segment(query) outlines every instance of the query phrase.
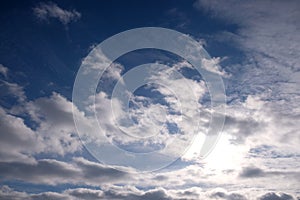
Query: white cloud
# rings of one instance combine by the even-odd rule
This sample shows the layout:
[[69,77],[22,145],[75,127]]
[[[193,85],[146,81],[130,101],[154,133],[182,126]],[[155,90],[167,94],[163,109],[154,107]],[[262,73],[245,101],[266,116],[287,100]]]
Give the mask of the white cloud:
[[300,37],[298,33],[300,26],[296,19],[300,17],[299,11],[300,5],[298,1],[291,1],[287,2],[279,1],[252,1],[240,3],[239,1],[233,0],[224,2],[216,0],[211,1],[199,0],[195,4],[198,9],[206,10],[212,16],[231,24],[235,24],[238,28],[236,33],[224,33],[224,35],[231,35],[229,42],[233,43],[245,53],[247,57],[244,63],[240,63],[240,67],[234,72],[234,77],[239,85],[238,89],[240,93],[245,92],[249,93],[268,92],[271,90],[272,99],[280,99],[284,98],[289,99],[294,95],[300,95],[296,88],[299,83],[298,79],[294,79],[295,76],[299,77],[298,71],[299,69],[300,56],[299,52],[300,46]]
[[81,13],[75,10],[66,10],[61,8],[56,4],[52,2],[45,3],[43,2],[41,3],[39,3],[35,8],[34,6],[33,11],[37,18],[38,18],[41,20],[47,20],[51,18],[54,18],[59,20],[62,24],[66,25],[74,21],[76,21],[81,18]]
[[[14,83],[8,83],[4,82],[3,88],[8,90],[6,97],[9,99],[17,95],[19,99],[23,100],[9,108],[0,108],[1,122],[1,142],[0,152],[2,161],[20,161],[29,162],[33,161],[33,156],[42,153],[53,153],[57,155],[64,155],[67,153],[73,153],[80,150],[82,146],[80,141],[77,135],[73,120],[72,103],[57,93],[53,93],[52,96],[40,98],[33,101],[26,101],[27,98],[22,88]],[[74,107],[74,113],[83,120],[88,120]]]
[[[44,152],[51,152],[63,155],[67,153],[75,152],[81,149],[81,143],[77,135],[76,129],[73,120],[73,116],[72,103],[62,96],[57,93],[53,93],[50,97],[43,97],[30,102],[26,103],[26,109],[31,118],[35,121],[38,125],[35,131],[40,137],[43,137],[43,142],[45,146]],[[84,120],[84,116],[80,113],[75,108],[73,112]]]
[[8,72],[8,68],[1,64],[0,65],[0,73],[6,78],[7,78]]
[[44,146],[42,142],[42,138],[39,136],[31,129],[26,126],[23,119],[9,114],[4,110],[0,107],[0,125],[1,129],[0,140],[0,153],[1,161],[5,161],[10,162],[15,161],[30,162],[34,162],[34,160],[31,154],[41,152]]
[[216,74],[220,75],[224,77],[229,77],[229,74],[224,71],[221,67],[220,64],[221,58],[219,57],[215,58],[207,59],[202,59],[202,67],[208,71],[209,71]]
[[[227,183],[242,184],[244,187],[269,189],[276,191],[299,191],[299,180],[295,177],[299,170],[299,127],[299,89],[299,58],[300,38],[298,32],[300,25],[296,20],[300,17],[299,12],[300,5],[298,1],[241,1],[231,0],[226,2],[215,0],[211,1],[200,0],[195,3],[196,8],[202,11],[206,11],[210,16],[226,23],[236,25],[237,29],[234,33],[225,32],[214,35],[221,41],[231,43],[245,54],[245,60],[237,65],[228,66],[227,68],[231,75],[227,82],[227,95],[233,100],[227,108],[227,119],[225,123],[224,133],[228,136],[226,143],[232,148],[227,147],[214,153],[222,156],[222,162],[216,162],[220,168],[226,167],[226,161],[236,160],[238,164],[232,168],[231,173],[236,174],[239,170],[244,177],[242,181],[221,176]],[[277,194],[271,194],[272,198],[285,199]],[[272,184],[273,175],[279,180]],[[222,142],[217,145],[216,150],[222,146]],[[218,158],[213,156],[213,151],[211,159]],[[259,179],[253,182],[255,178]]]
[[21,103],[22,102],[27,99],[26,98],[23,88],[23,87],[15,83],[11,83],[7,81],[4,80],[0,80],[1,97],[4,98],[9,96],[11,98],[15,99]]

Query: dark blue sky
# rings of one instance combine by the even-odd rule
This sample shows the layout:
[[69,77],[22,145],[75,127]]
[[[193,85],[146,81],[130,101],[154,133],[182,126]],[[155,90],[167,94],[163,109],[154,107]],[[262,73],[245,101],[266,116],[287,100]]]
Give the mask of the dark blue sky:
[[212,56],[218,57],[235,55],[241,53],[229,43],[219,42],[211,38],[214,34],[224,31],[235,32],[238,25],[222,22],[221,20],[210,17],[205,11],[200,12],[192,6],[194,1],[162,1],[158,5],[148,1],[93,1],[88,4],[80,1],[64,1],[58,3],[65,9],[80,9],[81,19],[76,22],[64,25],[58,20],[54,18],[47,19],[47,22],[37,19],[31,9],[40,1],[11,1],[3,3],[1,7],[0,21],[2,28],[0,36],[0,60],[4,66],[10,66],[16,73],[18,81],[23,85],[27,85],[25,89],[30,94],[29,98],[51,93],[54,89],[70,98],[71,92],[71,88],[77,71],[81,63],[82,58],[88,54],[92,45],[96,44],[113,35],[126,30],[139,27],[154,26],[169,28],[177,30],[190,35],[196,38],[201,38],[207,41],[207,50]]

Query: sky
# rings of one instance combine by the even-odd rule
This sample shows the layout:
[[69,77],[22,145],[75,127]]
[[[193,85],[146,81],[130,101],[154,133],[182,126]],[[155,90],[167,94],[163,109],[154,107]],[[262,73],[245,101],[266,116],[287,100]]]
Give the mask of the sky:
[[0,199],[41,199],[170,200],[295,200],[300,199],[300,95],[299,91],[300,79],[300,2],[296,0],[283,1],[277,0],[253,0],[245,1],[233,0],[139,1],[135,0],[123,1],[31,1],[2,1],[0,12]]

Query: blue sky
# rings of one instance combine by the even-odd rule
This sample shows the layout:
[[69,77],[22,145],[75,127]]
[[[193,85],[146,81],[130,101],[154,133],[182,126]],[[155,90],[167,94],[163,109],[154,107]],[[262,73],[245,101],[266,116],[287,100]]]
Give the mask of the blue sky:
[[[240,1],[236,0],[222,1],[215,0],[171,1],[113,1],[9,1],[2,3],[0,10],[1,33],[0,38],[0,199],[156,199],[176,200],[219,199],[258,199],[265,200],[284,199],[299,199],[300,180],[299,119],[300,38],[299,33],[300,3],[296,1]],[[160,27],[180,32],[193,41],[204,53],[193,59],[199,60],[204,74],[200,74],[187,60],[173,53],[157,49],[142,49],[133,51],[121,56],[110,65],[96,84],[97,89],[93,97],[89,96],[83,101],[74,100],[75,90],[88,90],[83,83],[78,89],[74,83],[83,65],[92,68],[87,73],[93,75],[104,68],[98,63],[111,61],[100,46],[106,39],[127,30],[144,27]],[[200,151],[209,130],[220,130],[219,138],[211,153],[204,158]],[[220,91],[224,88],[226,111],[218,104],[213,104],[213,91],[215,82],[210,80],[222,80]],[[131,91],[125,86],[141,81],[143,77],[149,84]],[[153,37],[160,38],[162,44],[172,37],[165,38],[161,32]],[[133,154],[118,154],[117,148]],[[123,100],[127,97],[129,106],[125,109]],[[205,49],[211,58],[203,58]],[[146,157],[154,151],[159,151],[155,156]],[[214,124],[213,119],[226,122]],[[150,172],[139,171],[156,168]],[[92,117],[94,107],[96,119]],[[111,149],[108,145],[113,145],[116,149]],[[199,129],[193,129],[197,123]],[[149,63],[156,65],[142,65]]]

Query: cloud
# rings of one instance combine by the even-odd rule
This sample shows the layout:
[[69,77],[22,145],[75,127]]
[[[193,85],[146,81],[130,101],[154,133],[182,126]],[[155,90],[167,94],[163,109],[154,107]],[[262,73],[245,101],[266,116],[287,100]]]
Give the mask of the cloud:
[[25,192],[20,192],[16,191],[9,187],[5,185],[0,187],[0,197],[7,200],[24,199],[29,197],[29,195]]
[[[32,121],[36,123],[35,131],[39,136],[43,138],[43,142],[45,146],[44,152],[50,152],[62,155],[78,151],[82,148],[81,143],[77,135],[75,126],[73,120],[73,116],[72,103],[58,93],[54,93],[49,97],[44,97],[36,99],[25,104],[25,112],[30,116]],[[83,121],[86,120],[82,114],[74,108],[74,114],[78,115]]]
[[[294,19],[298,19],[300,15],[298,11],[300,7],[300,3],[296,0],[287,2],[266,0],[262,1],[241,2],[234,0],[224,2],[216,0],[210,1],[204,0],[200,0],[195,3],[195,7],[203,11],[207,11],[211,16],[227,23],[237,25],[237,31],[234,33],[222,33],[225,35],[231,34],[231,38],[228,42],[234,42],[235,46],[243,51],[246,55],[246,59],[243,63],[239,63],[238,67],[239,73],[233,72],[235,74],[234,78],[237,80],[237,84],[240,84],[239,89],[239,93],[252,93],[267,92],[272,90],[270,99],[289,99],[299,93],[295,87],[300,82],[294,77],[299,77],[299,59],[300,37],[297,33],[300,27],[299,23]],[[260,77],[263,73],[263,79]]]
[[84,159],[84,158],[77,157],[70,162],[59,161],[54,159],[43,159],[37,160],[33,163],[15,162],[0,162],[0,174],[3,180],[16,180],[39,184],[56,185],[67,183],[71,184],[80,184],[97,185],[107,183],[114,183],[123,182],[131,176],[124,172],[119,171],[108,166],[98,163],[94,163]]
[[2,74],[6,79],[8,75],[8,68],[1,64],[0,65],[0,74]]
[[[300,24],[296,21],[300,16],[299,10],[300,6],[299,1],[272,1],[266,0],[242,1],[232,0],[228,1],[208,0],[198,0],[195,4],[196,8],[225,24],[233,25],[237,28],[231,32],[227,30],[213,35],[216,40],[232,45],[240,51],[244,57],[240,63],[232,63],[226,68],[232,76],[227,81],[227,93],[229,101],[224,129],[224,133],[232,137],[228,139],[238,152],[248,148],[249,151],[240,152],[241,156],[237,166],[232,168],[236,174],[238,166],[246,166],[237,175],[248,187],[281,190],[298,191],[299,187],[297,176],[299,172],[299,150],[298,146],[299,140],[299,118],[300,114],[299,105],[299,88],[300,38],[299,32]],[[253,178],[260,177],[259,181],[253,182]],[[279,179],[276,183],[272,182],[275,177]],[[290,181],[294,183],[287,186]],[[232,157],[238,155],[234,153]],[[226,164],[221,163],[222,167]],[[272,196],[276,199],[274,193]]]
[[[67,153],[72,153],[80,150],[82,146],[80,141],[76,133],[76,129],[73,120],[73,114],[72,103],[62,96],[54,92],[50,97],[44,97],[36,99],[32,101],[28,101],[24,91],[22,87],[15,83],[9,83],[3,80],[0,86],[3,92],[1,99],[11,101],[12,104],[5,107],[0,107],[1,140],[0,155],[2,161],[18,161],[29,162],[33,161],[33,156],[43,153],[53,153],[56,155],[64,155]],[[74,114],[78,116],[83,121],[88,120],[74,107]],[[17,98],[17,103],[11,100]]]
[[[198,102],[206,92],[206,87],[204,81],[197,81],[186,77],[180,76],[174,72],[186,68],[191,68],[187,62],[174,63],[171,68],[163,69],[157,65],[147,66],[148,77],[146,77],[146,81],[153,84],[148,84],[144,89],[156,95],[152,97],[135,94],[127,90],[124,86],[126,80],[120,79],[123,67],[118,64],[110,67],[101,78],[100,83],[115,83],[119,81],[122,88],[122,95],[112,96],[110,92],[111,88],[102,89],[96,94],[95,103],[96,112],[102,131],[111,142],[131,148],[138,152],[149,149],[157,148],[157,146],[163,147],[175,139],[183,141],[188,137],[192,138],[194,133],[190,127],[195,127],[198,122],[205,124],[209,116],[209,111],[202,110],[208,115],[201,115],[202,119],[198,116],[201,106]],[[90,70],[102,69],[102,63],[110,62],[98,51],[95,55],[84,61],[89,66],[91,66]],[[179,142],[168,146],[172,149],[167,152],[168,156],[178,156],[186,146]],[[124,96],[129,97],[132,106],[126,111],[127,104],[121,101]],[[94,110],[93,97],[90,97],[91,102],[87,102],[87,110],[90,111]],[[142,138],[140,134],[145,134],[145,136],[155,135],[155,137],[149,137],[149,139]],[[136,134],[137,137],[129,137],[121,131],[131,134]],[[171,132],[170,124],[172,124],[175,131]],[[97,134],[93,140],[103,142],[103,140],[97,140]],[[113,104],[114,114],[110,109]],[[186,91],[190,91],[190,95],[186,95]],[[115,86],[112,84],[107,84],[111,87]],[[203,135],[205,130],[200,130]],[[142,73],[137,69],[136,73]],[[128,119],[128,115],[130,116],[132,120]]]
[[197,200],[201,199],[214,200],[245,200],[249,199],[270,200],[292,200],[296,198],[291,195],[284,193],[267,193],[260,195],[253,192],[246,195],[249,196],[250,194],[250,198],[248,198],[241,193],[229,192],[223,189],[216,189],[212,191],[204,191],[199,188],[195,187],[187,189],[171,190],[166,190],[162,188],[157,188],[146,190],[141,190],[135,187],[131,186],[117,186],[110,185],[108,190],[107,186],[101,189],[97,189],[79,188],[69,189],[65,190],[60,193],[56,192],[48,192],[33,194],[27,194],[29,193],[15,191],[14,189],[7,186],[2,186],[0,189],[0,197],[7,199],[26,199],[30,200],[49,199],[76,200],[82,199],[91,200],[97,199],[102,200],[106,200],[110,199],[117,200],[184,200]]
[[43,148],[42,138],[39,136],[31,129],[26,126],[23,119],[9,114],[4,110],[0,107],[0,125],[1,129],[0,140],[0,155],[1,161],[18,161],[31,162],[33,161],[32,154],[40,152]]
[[[16,100],[17,101],[22,102],[27,99],[26,98],[26,97],[22,86],[21,86],[16,83],[12,83],[4,80],[0,80],[1,99],[0,102],[4,104],[10,104],[6,102],[2,102],[4,99],[8,101],[8,100],[12,101],[12,99]],[[9,99],[5,99],[9,97]]]
[[230,113],[230,110],[225,118],[225,122],[223,131],[224,131],[233,135],[235,137],[231,140],[238,143],[242,143],[245,142],[246,138],[255,134],[258,134],[263,131],[263,127],[265,126],[264,121],[258,120],[254,118],[254,117],[250,115],[250,116],[240,116],[239,115],[235,116],[236,113]]
[[241,177],[245,177],[249,178],[256,177],[263,177],[265,174],[263,170],[259,168],[253,167],[247,167],[245,168],[244,168],[242,172],[240,174]]
[[202,67],[206,70],[219,75],[225,77],[229,77],[230,75],[224,71],[225,70],[221,68],[220,64],[221,58],[219,57],[215,58],[212,58],[208,60],[209,59],[202,59]]
[[271,193],[268,193],[259,198],[259,200],[291,200],[296,199],[292,196],[284,193],[277,194],[273,192],[269,192]]
[[244,196],[240,194],[236,193],[229,193],[221,191],[217,192],[215,192],[210,196],[214,199],[218,199],[231,200],[246,200],[248,199]]
[[48,3],[43,2],[41,3],[40,3],[35,7],[33,9],[34,14],[38,19],[46,21],[52,18],[59,20],[62,24],[66,25],[72,22],[76,21],[81,18],[81,13],[75,10],[66,10],[61,8],[56,4],[52,2],[48,2]]

